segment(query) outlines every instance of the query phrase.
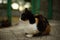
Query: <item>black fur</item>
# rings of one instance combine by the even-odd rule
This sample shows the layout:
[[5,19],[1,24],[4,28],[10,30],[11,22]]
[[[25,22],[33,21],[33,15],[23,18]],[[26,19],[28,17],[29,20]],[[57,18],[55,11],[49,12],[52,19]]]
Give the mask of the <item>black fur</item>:
[[34,17],[39,19],[37,20],[39,21],[37,25],[38,30],[42,33],[43,32],[44,32],[47,26],[47,24],[49,24],[46,18],[41,15],[38,15]]
[[33,14],[26,8],[25,11],[21,16],[21,20],[25,21],[28,20],[29,20],[30,24],[34,24],[35,22],[35,18]]

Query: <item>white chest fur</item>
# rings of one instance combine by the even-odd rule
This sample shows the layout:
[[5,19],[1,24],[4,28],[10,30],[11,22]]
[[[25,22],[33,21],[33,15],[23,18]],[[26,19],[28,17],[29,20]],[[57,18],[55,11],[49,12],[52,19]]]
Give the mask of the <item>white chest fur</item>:
[[29,23],[29,21],[23,21],[24,24],[23,24],[25,28],[24,27],[24,32],[27,33],[38,33],[37,26],[36,28],[37,24],[36,23],[32,24]]

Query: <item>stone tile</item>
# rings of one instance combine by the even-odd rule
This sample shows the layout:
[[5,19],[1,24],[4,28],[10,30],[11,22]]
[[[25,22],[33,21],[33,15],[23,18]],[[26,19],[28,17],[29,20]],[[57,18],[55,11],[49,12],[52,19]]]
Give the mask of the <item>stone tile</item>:
[[47,40],[60,40],[60,36],[47,36]]
[[59,40],[60,38],[60,22],[55,21],[51,21],[50,23],[51,25],[52,23],[51,28],[50,36],[44,36],[40,37],[42,36],[38,37],[26,38],[24,34],[23,27],[24,29],[23,23],[22,22],[17,25],[12,26],[12,27],[0,29],[0,40]]
[[0,31],[0,40],[16,40],[16,37],[9,31]]
[[41,40],[47,40],[47,36],[43,36],[42,35]]
[[56,26],[52,26],[51,29],[51,35],[60,36],[60,25],[54,25]]

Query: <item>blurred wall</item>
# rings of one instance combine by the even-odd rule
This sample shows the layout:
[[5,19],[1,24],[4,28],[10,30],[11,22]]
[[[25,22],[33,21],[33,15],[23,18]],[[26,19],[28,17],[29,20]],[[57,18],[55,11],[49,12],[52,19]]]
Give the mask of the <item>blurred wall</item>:
[[[53,19],[56,20],[60,20],[60,0],[53,0]],[[41,0],[41,8],[40,13],[43,15],[47,18],[48,16],[47,17],[48,11],[48,1],[46,0]],[[0,9],[0,16],[6,16],[7,12],[8,11],[4,9]],[[13,9],[12,14],[12,16],[19,16],[20,14],[20,12],[18,11],[14,11]]]
[[53,0],[53,19],[58,20],[60,20],[60,0]]
[[[52,0],[53,2],[53,16],[52,16],[54,20],[60,20],[60,0]],[[46,17],[47,19],[48,15],[47,17],[48,11],[48,0],[41,0],[41,9],[40,13]]]

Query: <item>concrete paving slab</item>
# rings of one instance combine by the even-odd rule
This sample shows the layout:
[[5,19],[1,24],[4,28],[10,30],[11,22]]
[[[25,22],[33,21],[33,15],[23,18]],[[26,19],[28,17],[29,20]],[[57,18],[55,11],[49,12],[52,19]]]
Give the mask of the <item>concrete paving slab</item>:
[[22,22],[17,25],[12,26],[7,28],[0,28],[0,40],[60,40],[60,20],[59,22],[55,21],[52,21],[50,22],[51,26],[51,30],[50,35],[46,36],[44,36],[40,37],[42,36],[38,37],[26,38],[24,34],[23,28],[25,27],[25,25],[24,27]]

